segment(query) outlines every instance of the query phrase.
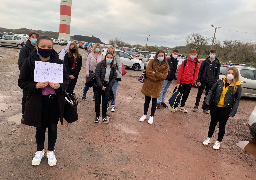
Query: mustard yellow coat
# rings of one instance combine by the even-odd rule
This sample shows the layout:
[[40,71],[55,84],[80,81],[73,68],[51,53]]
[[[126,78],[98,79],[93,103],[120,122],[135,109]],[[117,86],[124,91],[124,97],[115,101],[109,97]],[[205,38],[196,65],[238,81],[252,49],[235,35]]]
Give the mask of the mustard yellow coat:
[[[146,78],[141,91],[144,95],[154,98],[159,98],[160,96],[161,89],[163,85],[163,83],[167,76],[168,75],[169,67],[168,62],[167,64],[163,64],[159,66],[157,63],[154,63],[154,60],[150,60],[146,68],[146,74],[147,78]],[[154,74],[153,75],[153,70],[156,73]]]

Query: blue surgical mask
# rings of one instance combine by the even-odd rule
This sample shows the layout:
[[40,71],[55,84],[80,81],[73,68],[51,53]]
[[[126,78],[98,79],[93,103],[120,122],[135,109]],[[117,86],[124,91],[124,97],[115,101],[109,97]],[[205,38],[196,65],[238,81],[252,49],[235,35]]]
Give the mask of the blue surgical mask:
[[100,52],[100,48],[96,48],[95,50],[96,52]]
[[32,39],[30,40],[32,45],[37,45],[37,39]]
[[194,60],[196,57],[197,56],[190,56],[191,60]]
[[213,59],[215,58],[215,55],[214,54],[210,54],[210,58]]
[[110,64],[111,62],[112,64],[113,59],[110,59],[106,58],[106,62]]
[[164,60],[164,57],[157,57],[157,60],[161,62]]

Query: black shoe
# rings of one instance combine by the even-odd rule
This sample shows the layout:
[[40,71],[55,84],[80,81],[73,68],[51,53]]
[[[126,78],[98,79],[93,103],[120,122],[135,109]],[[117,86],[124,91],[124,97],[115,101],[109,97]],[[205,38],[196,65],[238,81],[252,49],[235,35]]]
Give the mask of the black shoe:
[[99,123],[99,117],[95,117],[97,118],[93,121],[96,123]]
[[92,100],[95,101],[95,97],[94,95]]
[[157,109],[160,109],[161,107],[161,103],[157,103]]
[[82,99],[82,100],[86,100],[86,94],[83,94]]
[[165,108],[169,108],[168,107],[166,104],[166,103],[163,102],[161,105]]
[[194,110],[194,112],[198,111],[198,106],[194,106],[193,112]]
[[24,114],[22,114],[21,123],[22,124],[24,124]]
[[106,116],[104,119],[103,117],[103,123],[107,123],[106,124],[109,122]]

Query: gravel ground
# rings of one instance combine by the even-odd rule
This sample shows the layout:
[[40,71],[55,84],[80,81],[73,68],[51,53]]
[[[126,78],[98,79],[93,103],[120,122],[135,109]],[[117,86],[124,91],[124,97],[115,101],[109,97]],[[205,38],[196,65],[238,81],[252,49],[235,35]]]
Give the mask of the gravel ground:
[[[37,179],[41,180],[50,179],[134,179],[208,179],[230,179],[234,180],[249,179],[255,179],[256,174],[255,167],[256,163],[255,156],[248,153],[236,146],[239,141],[252,141],[247,124],[247,119],[256,105],[256,99],[242,99],[236,117],[230,118],[227,124],[226,132],[221,149],[217,151],[212,149],[212,145],[207,147],[203,146],[202,142],[206,137],[211,116],[204,114],[201,109],[197,113],[192,112],[195,100],[197,89],[193,88],[187,101],[186,106],[189,112],[185,114],[178,112],[172,113],[170,109],[160,109],[156,111],[153,125],[138,121],[143,112],[144,95],[140,92],[142,85],[136,78],[143,72],[129,70],[120,83],[117,91],[116,112],[110,112],[110,124],[94,124],[93,120],[95,116],[92,89],[88,91],[87,100],[83,101],[79,100],[78,111],[80,120],[66,126],[58,125],[58,136],[56,147],[57,167],[48,167],[47,159],[43,159],[40,166],[34,167],[30,163],[36,150],[35,137],[35,128],[19,124],[20,119],[22,90],[16,85],[19,73],[17,64],[19,49],[0,47],[0,54],[8,58],[0,58],[0,133],[0,159],[1,163],[0,174],[0,179]],[[77,96],[81,99],[85,78],[85,57],[75,91]],[[167,93],[168,98],[171,94],[176,82],[173,82]],[[64,46],[55,46],[58,53]],[[84,58],[87,54],[84,50],[80,50]],[[217,139],[217,131],[213,138]]]

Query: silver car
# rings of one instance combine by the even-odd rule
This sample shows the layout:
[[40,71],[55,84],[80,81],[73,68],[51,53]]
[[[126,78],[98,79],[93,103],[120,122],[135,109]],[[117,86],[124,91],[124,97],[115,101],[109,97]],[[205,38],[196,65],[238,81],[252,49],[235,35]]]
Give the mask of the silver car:
[[10,46],[17,47],[21,49],[25,44],[27,40],[25,36],[9,35],[5,35],[7,36],[2,37],[2,39],[0,39],[0,46]]

